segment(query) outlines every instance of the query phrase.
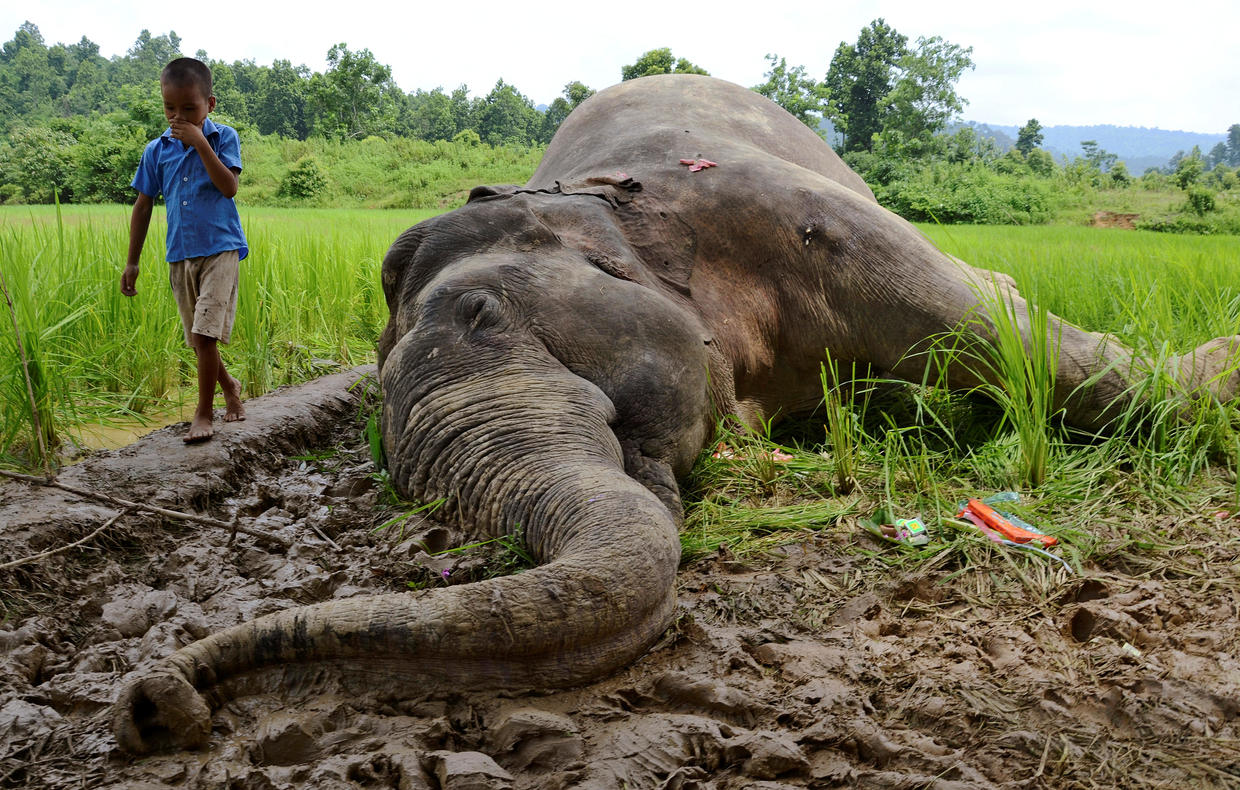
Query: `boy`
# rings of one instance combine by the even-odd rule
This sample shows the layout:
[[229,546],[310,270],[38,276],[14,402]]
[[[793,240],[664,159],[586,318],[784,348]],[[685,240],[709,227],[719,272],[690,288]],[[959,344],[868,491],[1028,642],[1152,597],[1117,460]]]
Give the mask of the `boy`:
[[145,147],[132,186],[139,192],[131,217],[127,263],[119,287],[125,296],[135,296],[140,254],[147,235],[155,197],[164,194],[167,219],[167,257],[172,287],[182,321],[186,343],[196,352],[198,397],[196,412],[184,440],[188,443],[201,442],[213,437],[213,401],[217,382],[225,398],[225,421],[243,420],[245,415],[239,382],[226,371],[216,344],[228,343],[235,314],[240,260],[247,256],[248,248],[233,199],[236,193],[241,165],[238,134],[232,128],[211,122],[206,116],[215,108],[211,72],[205,64],[192,58],[176,58],[162,70],[160,84],[168,130]]

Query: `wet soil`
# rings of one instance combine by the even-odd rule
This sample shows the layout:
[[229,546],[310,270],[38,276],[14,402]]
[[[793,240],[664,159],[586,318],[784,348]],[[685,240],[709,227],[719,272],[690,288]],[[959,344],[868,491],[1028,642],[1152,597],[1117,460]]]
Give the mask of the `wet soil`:
[[[165,428],[120,451],[101,453],[61,473],[61,479],[124,498],[199,512],[275,534],[293,544],[288,550],[219,529],[131,513],[81,547],[0,572],[0,787],[226,788],[244,790],[299,788],[909,788],[1240,787],[1240,670],[1234,541],[1192,557],[1174,574],[1102,558],[1086,577],[1051,577],[1030,560],[996,553],[988,566],[892,563],[890,550],[847,521],[808,541],[742,560],[722,553],[686,565],[679,575],[680,616],[658,645],[627,670],[583,688],[552,692],[458,693],[451,689],[394,689],[380,678],[278,673],[241,683],[216,715],[209,749],[134,759],[117,751],[107,713],[124,677],[207,633],[288,606],[417,586],[462,583],[509,570],[520,561],[497,542],[465,552],[434,554],[468,537],[452,523],[415,520],[390,525],[358,417],[361,370],[248,402],[248,421],[226,426],[206,445],[183,447],[184,425]],[[119,509],[54,490],[13,483],[0,486],[0,563],[80,539]]]

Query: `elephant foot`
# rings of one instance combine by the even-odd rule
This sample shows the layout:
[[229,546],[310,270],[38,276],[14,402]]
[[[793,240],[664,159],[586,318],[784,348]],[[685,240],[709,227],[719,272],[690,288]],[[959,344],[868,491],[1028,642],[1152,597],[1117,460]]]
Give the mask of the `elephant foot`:
[[179,749],[196,749],[206,745],[211,733],[211,710],[201,694],[178,673],[164,669],[148,674],[129,683],[122,691],[113,713],[113,732],[121,749],[132,754],[147,754],[155,751]]
[[1176,378],[1184,387],[1189,397],[1200,397],[1208,394],[1225,403],[1240,396],[1240,335],[1216,338],[1200,346],[1191,353],[1177,358],[1173,364],[1178,365]]

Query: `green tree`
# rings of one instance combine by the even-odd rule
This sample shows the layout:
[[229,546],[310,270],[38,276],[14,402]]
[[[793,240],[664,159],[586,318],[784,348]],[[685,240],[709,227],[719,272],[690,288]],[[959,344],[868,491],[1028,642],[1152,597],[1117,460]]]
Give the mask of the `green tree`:
[[1173,183],[1180,189],[1187,191],[1197,182],[1204,170],[1204,162],[1199,147],[1195,146],[1187,156],[1181,156],[1176,164],[1172,179]]
[[406,135],[429,141],[440,140],[450,140],[458,131],[453,114],[452,100],[440,86],[429,92],[419,90],[407,97],[407,106],[403,117],[402,130]]
[[954,134],[945,137],[942,155],[947,161],[954,163],[978,162],[987,163],[993,162],[1000,157],[1000,150],[993,137],[979,135],[976,129],[971,126],[962,126]]
[[255,96],[253,92],[246,91],[238,84],[237,75],[229,64],[217,61],[206,60],[204,51],[199,59],[208,64],[212,71],[213,83],[213,90],[217,98],[215,113],[233,126],[249,124],[251,119],[248,96]]
[[1228,129],[1226,145],[1227,145],[1227,165],[1234,167],[1240,167],[1240,124],[1233,124]]
[[1110,168],[1108,173],[1112,185],[1121,188],[1127,187],[1133,180],[1124,162],[1118,160]]
[[1051,154],[1047,151],[1040,148],[1035,148],[1026,158],[1027,162],[1030,168],[1035,174],[1045,177],[1050,177],[1055,171],[1055,163]]
[[281,182],[278,192],[278,196],[295,200],[312,200],[320,195],[327,186],[327,179],[323,174],[317,160],[312,156],[307,156],[295,163],[287,172]]
[[274,134],[297,139],[305,139],[311,130],[306,106],[310,82],[309,70],[303,65],[294,68],[289,60],[275,60],[267,71],[252,110],[253,121],[261,134]]
[[491,145],[517,144],[528,145],[534,142],[541,119],[531,101],[501,79],[483,100],[478,113],[476,130],[483,141]]
[[5,43],[0,50],[0,64],[11,64],[20,52],[27,48],[46,48],[44,39],[37,25],[27,20],[16,31],[13,39]]
[[1035,149],[1040,147],[1044,139],[1042,132],[1042,126],[1036,118],[1031,118],[1018,132],[1015,148],[1026,157]]
[[0,145],[0,183],[3,187],[0,198],[27,203],[51,203],[55,193],[71,199],[68,184],[72,168],[73,149],[76,144],[75,138],[70,134],[42,126],[23,126],[11,130],[6,141]]
[[[153,36],[148,29],[143,29],[135,42],[119,65],[122,84],[137,85],[146,87],[156,85],[163,68],[170,61],[182,55],[180,48],[181,38],[172,30],[167,35]],[[157,90],[153,86],[148,90]]]
[[1194,186],[1187,189],[1188,207],[1193,213],[1203,217],[1208,213],[1216,210],[1216,200],[1214,194],[1208,189],[1198,186]]
[[936,36],[929,38],[919,37],[915,48],[907,52],[899,59],[894,86],[880,101],[879,110],[882,122],[881,141],[888,147],[913,155],[922,155],[932,147],[932,138],[944,129],[949,121],[963,110],[966,101],[956,93],[955,86],[963,72],[974,67],[971,57],[972,48],[963,48]]
[[570,113],[568,101],[562,97],[556,97],[543,114],[536,140],[541,143],[546,143],[550,141],[560,126]]
[[1206,161],[1207,169],[1213,170],[1216,167],[1226,163],[1227,159],[1227,145],[1223,142],[1219,142],[1214,146],[1206,157]]
[[683,58],[676,59],[669,48],[661,48],[647,51],[634,63],[621,68],[622,82],[641,77],[661,74],[682,73],[708,75],[709,72]]
[[[125,203],[132,202],[134,195],[130,182],[137,168],[144,145],[152,136],[144,125],[135,121],[125,113],[116,112],[103,116],[94,116],[81,122],[77,134],[77,144],[72,148],[73,168],[69,181],[73,201],[78,202],[102,202]],[[160,121],[164,120],[161,112]]]
[[570,112],[591,96],[595,94],[595,90],[590,88],[580,81],[573,81],[566,84],[562,93],[567,102],[568,106]]
[[86,115],[96,111],[112,110],[110,103],[115,86],[110,79],[110,63],[99,54],[99,46],[84,36],[78,43],[67,47],[69,58],[73,64],[69,88],[61,103],[61,114],[66,116],[77,115]]
[[1114,166],[1118,159],[1118,155],[1101,148],[1095,140],[1083,140],[1080,144],[1083,151],[1085,160],[1094,168],[1103,173],[1107,172]]
[[476,131],[477,119],[480,110],[481,100],[470,97],[467,85],[463,84],[453,90],[450,96],[453,120],[456,130],[454,137],[467,129]]
[[824,108],[824,89],[822,84],[808,77],[803,66],[788,67],[785,58],[772,54],[764,56],[771,66],[765,75],[768,81],[751,89],[774,101],[811,129],[818,131]]
[[20,118],[27,121],[49,117],[52,109],[52,100],[65,92],[64,82],[52,68],[44,40],[37,26],[26,21],[16,32],[13,40],[5,43],[0,53],[0,115],[5,121],[4,126]]
[[907,38],[895,31],[880,17],[862,29],[855,44],[840,43],[832,59],[825,82],[828,99],[828,114],[837,131],[843,136],[844,151],[872,150],[873,138],[883,128],[881,103],[895,85],[897,66],[907,52]]
[[575,108],[596,92],[579,81],[574,81],[565,85],[562,95],[554,100],[543,115],[537,141],[544,143],[549,142],[562,123]]
[[390,67],[379,63],[369,49],[351,52],[346,43],[339,43],[328,50],[328,71],[311,79],[311,91],[315,113],[313,128],[324,136],[338,138],[353,138],[389,134],[394,131],[403,94],[392,80]]

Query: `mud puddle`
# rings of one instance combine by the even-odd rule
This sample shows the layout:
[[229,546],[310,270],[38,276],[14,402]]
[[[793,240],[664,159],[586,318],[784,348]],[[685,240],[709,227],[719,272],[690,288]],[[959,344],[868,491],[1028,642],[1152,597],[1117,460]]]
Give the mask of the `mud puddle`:
[[[116,751],[107,713],[124,676],[217,629],[289,606],[423,585],[460,583],[510,569],[512,558],[499,543],[460,553],[428,555],[466,539],[453,525],[415,520],[378,529],[388,520],[356,415],[344,415],[310,453],[243,457],[246,469],[212,498],[207,511],[292,540],[291,550],[268,549],[248,536],[139,518],[87,545],[0,578],[8,617],[0,633],[0,786],[48,788],[681,788],[741,788],[1240,787],[1236,569],[1224,555],[1201,559],[1217,565],[1198,578],[1161,578],[1111,569],[1064,582],[1045,603],[1033,603],[1017,582],[980,599],[971,574],[952,567],[925,568],[915,576],[880,561],[883,549],[848,528],[744,562],[725,554],[698,561],[679,573],[680,617],[656,648],[627,670],[593,685],[561,692],[478,693],[392,688],[379,666],[350,674],[282,672],[252,677],[216,714],[210,749],[133,759]],[[1012,574],[1012,564],[998,559],[984,574]]]

